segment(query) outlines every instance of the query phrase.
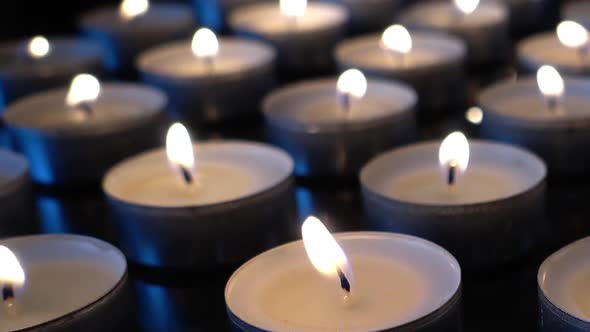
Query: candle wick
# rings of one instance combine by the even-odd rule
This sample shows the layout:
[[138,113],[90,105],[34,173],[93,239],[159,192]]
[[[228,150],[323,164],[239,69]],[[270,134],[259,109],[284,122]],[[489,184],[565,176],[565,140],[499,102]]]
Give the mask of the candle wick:
[[193,184],[194,180],[192,173],[191,174],[190,170],[183,166],[179,165],[183,179],[187,185]]
[[7,284],[2,287],[2,298],[5,305],[6,312],[11,316],[15,316],[16,314],[15,298],[15,294],[13,286],[11,284]]
[[291,31],[296,29],[298,24],[298,17],[295,15],[291,16],[288,16],[288,27]]
[[346,293],[350,293],[351,291],[351,286],[349,281],[345,275],[339,267],[336,268],[340,281],[341,287]]
[[349,93],[343,92],[345,93],[339,93],[339,100],[341,109],[347,114],[350,114],[351,108],[351,102],[352,102],[351,98],[351,94]]
[[558,97],[554,96],[547,96],[546,99],[546,104],[549,111],[553,113],[557,113],[559,106]]
[[88,117],[89,117],[93,116],[94,111],[91,103],[89,102],[79,102],[75,107],[75,109],[80,111],[86,115]]
[[453,186],[455,184],[456,180],[456,172],[457,164],[455,161],[451,161],[449,164],[448,173],[447,182],[449,186]]
[[201,59],[208,73],[212,73],[214,70],[214,65],[215,61],[214,60],[214,56],[203,56]]

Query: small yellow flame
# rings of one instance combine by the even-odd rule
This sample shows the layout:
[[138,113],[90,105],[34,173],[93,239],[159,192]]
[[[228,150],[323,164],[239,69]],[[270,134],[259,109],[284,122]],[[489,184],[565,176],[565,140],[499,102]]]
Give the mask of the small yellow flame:
[[302,225],[302,236],[304,244],[309,260],[317,270],[323,274],[331,276],[337,275],[340,270],[352,284],[353,279],[352,268],[344,251],[320,220],[313,216],[309,216]]
[[477,8],[479,4],[480,0],[453,0],[455,7],[460,10],[463,14],[468,15],[474,12]]
[[50,43],[45,37],[41,36],[36,36],[30,40],[27,46],[27,50],[29,55],[34,58],[39,59],[37,58],[42,58],[49,54],[50,50]]
[[465,115],[465,118],[471,123],[477,125],[481,124],[483,120],[483,112],[481,108],[477,107],[471,107],[466,111]]
[[537,72],[537,83],[540,91],[545,97],[554,98],[558,98],[562,96],[565,90],[564,86],[564,82],[561,76],[557,70],[553,67],[548,65],[542,65]]
[[90,103],[96,101],[100,93],[100,83],[97,78],[92,75],[88,74],[78,74],[72,81],[66,99],[66,105],[71,107],[75,107],[83,103]]
[[127,20],[130,20],[135,18],[146,13],[149,9],[149,0],[123,0],[120,5],[119,10],[120,16]]
[[218,40],[214,32],[209,29],[205,28],[201,28],[194,34],[191,45],[192,50],[195,55],[200,58],[209,58],[213,57],[217,55],[219,50],[219,45]]
[[186,128],[181,123],[175,123],[168,129],[166,140],[166,151],[169,162],[175,166],[180,166],[188,170],[192,170],[195,164],[195,157],[191,138]]
[[458,131],[456,131],[448,135],[443,141],[439,149],[439,164],[443,171],[446,171],[449,166],[454,166],[458,172],[458,174],[465,172],[468,166],[470,157],[470,150],[468,141],[464,134]]
[[350,69],[342,73],[338,79],[337,84],[337,88],[339,93],[346,94],[353,96],[357,98],[362,98],[366,94],[367,88],[367,81],[363,73],[356,69]]
[[588,44],[588,32],[583,26],[576,22],[572,21],[563,21],[558,25],[556,30],[558,38],[562,44],[568,47],[573,48],[579,48]]
[[382,43],[386,49],[402,54],[406,54],[411,51],[412,47],[412,39],[409,32],[404,26],[396,24],[389,27],[385,30],[382,36]]
[[25,281],[25,275],[24,271],[19,262],[17,258],[11,250],[4,246],[0,245],[0,286],[7,284],[13,287],[20,287],[24,285]]
[[307,7],[307,0],[280,0],[280,8],[281,12],[284,16],[291,17],[301,17],[305,14]]

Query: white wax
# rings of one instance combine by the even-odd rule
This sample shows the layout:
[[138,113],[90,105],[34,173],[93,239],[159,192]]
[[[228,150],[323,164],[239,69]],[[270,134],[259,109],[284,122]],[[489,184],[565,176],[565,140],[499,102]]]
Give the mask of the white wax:
[[496,25],[504,22],[507,18],[507,11],[504,5],[494,2],[481,2],[475,10],[475,11],[467,15],[461,14],[455,6],[452,1],[437,1],[431,2],[421,3],[412,7],[403,14],[403,21],[409,25],[426,26],[447,30],[479,28]]
[[438,159],[439,142],[420,143],[397,149],[382,155],[365,166],[361,173],[361,180],[364,186],[381,195],[405,202],[430,205],[459,205],[483,203],[508,198],[529,190],[545,179],[546,171],[544,163],[536,156],[524,150],[507,145],[475,140],[470,140],[470,161],[466,172],[463,177],[459,176],[456,184],[451,188],[447,185],[445,172],[440,169]]
[[24,270],[26,277],[26,283],[22,288],[16,290],[16,315],[10,315],[0,305],[0,331],[10,331],[24,329],[45,323],[65,316],[83,308],[95,302],[107,294],[117,286],[124,276],[127,268],[125,259],[121,252],[112,246],[102,241],[86,237],[70,235],[39,235],[0,240],[0,245],[4,245],[14,252]]
[[525,61],[533,62],[539,66],[546,64],[554,66],[559,70],[561,74],[567,73],[574,74],[590,66],[590,59],[588,56],[584,57],[580,56],[580,52],[576,48],[567,47],[560,42],[555,31],[535,35],[524,40],[518,44],[518,54],[519,58]]
[[443,249],[432,243],[416,238],[402,235],[385,233],[360,232],[337,234],[337,239],[351,260],[355,278],[352,289],[352,300],[347,304],[343,303],[339,280],[322,275],[314,269],[307,257],[301,241],[273,249],[251,260],[234,273],[226,287],[226,304],[231,311],[248,324],[270,331],[375,331],[402,325],[432,313],[450,300],[460,286],[460,269],[455,259]]
[[202,206],[227,202],[251,196],[269,189],[286,180],[293,172],[293,163],[290,157],[282,151],[264,144],[235,141],[221,141],[195,144],[196,167],[194,184],[188,185],[181,179],[178,169],[171,167],[167,159],[164,149],[157,150],[145,153],[123,162],[109,171],[104,180],[103,187],[108,194],[120,200],[138,205],[166,207]]
[[555,305],[566,312],[586,322],[590,322],[590,262],[587,257],[590,257],[590,238],[584,238],[565,247],[553,254],[544,261],[539,270],[538,277],[539,286],[544,295]]
[[193,54],[190,41],[182,41],[163,45],[147,52],[140,56],[138,63],[139,68],[143,71],[153,72],[162,75],[182,78],[205,77],[215,77],[221,75],[233,74],[237,75],[269,64],[274,60],[275,52],[272,48],[260,42],[235,38],[219,38],[219,53],[212,60],[212,66],[208,66],[203,60],[198,58]]

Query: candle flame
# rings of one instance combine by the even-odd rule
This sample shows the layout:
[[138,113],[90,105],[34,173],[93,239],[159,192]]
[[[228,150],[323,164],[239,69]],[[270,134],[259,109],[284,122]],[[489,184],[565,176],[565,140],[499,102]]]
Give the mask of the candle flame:
[[4,246],[0,245],[0,286],[5,285],[9,285],[13,287],[23,287],[25,280],[25,275],[24,271],[19,262],[17,258],[12,251],[8,248]]
[[168,129],[166,140],[166,151],[169,162],[175,167],[179,167],[179,166],[188,171],[192,171],[195,164],[195,157],[191,138],[185,126],[179,123],[175,123]]
[[120,5],[119,10],[120,16],[127,20],[130,20],[144,14],[148,11],[149,7],[149,0],[123,0]]
[[100,83],[97,78],[92,75],[88,74],[79,74],[72,80],[66,99],[66,105],[71,107],[75,107],[81,104],[86,103],[91,103],[95,101],[98,97],[100,93]]
[[476,10],[478,6],[480,1],[478,0],[453,0],[455,7],[462,13],[466,15],[468,15],[472,13]]
[[320,220],[313,216],[309,216],[302,225],[302,235],[304,246],[310,261],[315,268],[322,274],[330,276],[338,276],[341,272],[351,284],[353,281],[353,273],[352,268],[344,251]]
[[367,88],[367,81],[363,73],[356,69],[349,69],[342,73],[338,79],[337,84],[338,93],[350,95],[360,99],[366,94]]
[[191,47],[194,54],[199,58],[209,58],[213,57],[217,55],[219,50],[219,43],[217,38],[214,32],[209,29],[205,28],[200,28],[194,35],[192,39]]
[[556,30],[558,38],[562,44],[567,47],[574,48],[579,48],[588,44],[588,32],[583,26],[576,22],[572,21],[563,21],[558,25]]
[[30,40],[27,46],[27,50],[29,55],[33,58],[37,59],[42,58],[49,54],[50,50],[50,43],[45,37],[41,36],[36,36]]
[[475,125],[478,125],[482,123],[483,119],[483,112],[481,108],[477,107],[471,107],[466,111],[465,116],[465,118],[471,123]]
[[456,175],[460,175],[465,172],[468,166],[470,157],[470,150],[468,141],[464,134],[458,131],[456,131],[448,135],[443,141],[439,149],[439,164],[443,173],[447,172],[448,168],[451,167],[455,168]]
[[280,10],[283,15],[289,17],[301,17],[305,14],[307,7],[307,0],[280,0]]
[[406,54],[411,51],[412,47],[412,39],[409,32],[404,26],[396,24],[389,27],[385,30],[382,36],[382,44],[389,50],[402,54]]
[[562,96],[565,90],[564,86],[564,82],[561,76],[557,70],[553,67],[548,65],[542,65],[537,72],[537,82],[539,89],[544,96],[548,98],[558,98]]

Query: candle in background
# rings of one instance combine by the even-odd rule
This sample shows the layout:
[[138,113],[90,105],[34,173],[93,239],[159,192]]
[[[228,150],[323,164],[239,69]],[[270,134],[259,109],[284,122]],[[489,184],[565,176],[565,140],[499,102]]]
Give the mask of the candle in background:
[[363,33],[377,31],[383,29],[394,20],[395,14],[402,5],[402,0],[374,0],[370,1],[362,0],[322,0],[327,2],[331,2],[343,5],[347,8],[350,19],[349,25],[350,29],[353,33]]
[[590,80],[570,77],[562,78],[554,67],[542,66],[535,77],[524,78],[517,81],[507,81],[498,83],[484,90],[478,98],[478,103],[483,110],[485,118],[482,123],[481,130],[482,137],[523,146],[535,152],[545,160],[552,176],[566,176],[584,173],[590,166],[590,161],[586,157],[587,147],[590,142]]
[[467,84],[465,74],[465,68],[466,47],[462,40],[442,33],[409,31],[401,25],[391,25],[381,34],[367,35],[343,41],[338,46],[334,54],[339,69],[358,68],[370,77],[378,77],[386,79],[398,79],[412,86],[418,92],[418,106],[420,118],[435,118],[458,109],[464,109],[467,97]]
[[28,163],[22,156],[6,150],[0,149],[0,238],[12,235],[31,233],[35,230],[34,223],[34,215],[32,207],[33,202],[29,169]]
[[263,109],[269,130],[271,141],[288,151],[295,160],[297,176],[354,176],[363,164],[379,153],[392,147],[412,141],[416,135],[415,120],[416,93],[405,84],[377,79],[366,80],[361,71],[353,69],[343,72],[338,79],[326,78],[296,83],[275,91],[265,99]]
[[135,57],[141,52],[160,43],[188,37],[196,25],[192,16],[191,7],[180,4],[151,4],[146,0],[123,0],[118,7],[111,7],[98,9],[90,12],[81,17],[79,25],[83,34],[101,44],[107,55],[107,68],[110,72],[127,77],[133,77]]
[[11,42],[0,45],[0,114],[6,106],[21,97],[66,84],[76,74],[80,72],[87,72],[97,75],[101,75],[103,71],[104,56],[99,44],[83,39],[59,37],[48,39],[42,36],[35,36],[27,41]]
[[240,7],[233,11],[228,22],[232,30],[239,35],[254,38],[272,44],[278,52],[278,65],[282,74],[289,78],[293,78],[330,72],[333,62],[331,56],[332,49],[344,36],[348,19],[347,11],[343,6],[329,3],[313,2],[307,3],[307,0],[279,0],[255,4]]
[[95,183],[101,180],[104,171],[123,158],[158,145],[160,141],[153,136],[161,130],[164,119],[164,109],[167,103],[165,95],[158,90],[140,85],[128,83],[108,83],[101,86],[96,78],[88,74],[82,74],[75,77],[70,87],[52,90],[30,96],[16,102],[8,108],[3,117],[15,147],[25,155],[30,163],[32,177],[36,182],[47,185],[74,185]]
[[510,54],[510,40],[508,32],[508,16],[507,9],[503,4],[491,1],[480,2],[479,0],[456,0],[452,1],[439,1],[419,3],[401,12],[398,18],[402,23],[410,28],[448,32],[464,40],[467,46],[468,53],[467,57],[469,65],[480,65],[507,61]]
[[442,142],[425,142],[399,148],[385,153],[369,162],[361,171],[360,178],[365,209],[370,228],[382,231],[400,232],[423,237],[443,246],[457,257],[463,268],[472,270],[487,268],[526,254],[535,242],[540,226],[544,220],[544,201],[546,166],[538,157],[527,151],[507,145],[475,140],[468,143],[463,133],[456,132],[451,134]]
[[316,217],[309,217],[302,226],[303,241],[293,242],[270,250],[252,259],[237,270],[228,281],[225,293],[226,306],[233,328],[243,331],[403,331],[461,331],[460,311],[461,283],[461,272],[458,263],[447,251],[432,243],[418,238],[396,234],[371,232],[354,232],[337,234],[333,237]]
[[564,20],[569,20],[577,22],[583,25],[586,29],[590,29],[590,3],[584,0],[576,0],[572,1],[565,2],[561,9],[561,18]]
[[290,157],[282,151],[264,144],[241,141],[215,141],[192,144],[188,133],[183,125],[176,123],[168,131],[166,148],[147,152],[122,162],[109,171],[103,180],[103,189],[107,195],[119,235],[121,248],[128,258],[136,263],[156,268],[209,269],[219,269],[241,263],[256,254],[289,239],[291,225],[295,223],[296,211],[293,189],[293,163]]
[[260,102],[275,84],[275,65],[276,53],[273,48],[260,42],[238,38],[222,38],[218,40],[215,34],[209,29],[201,28],[194,35],[193,39],[166,44],[147,51],[138,58],[137,66],[144,81],[165,91],[170,101],[170,110],[173,116],[196,126],[201,124],[212,123],[255,115],[258,113]]
[[127,277],[127,265],[124,257],[119,250],[107,243],[93,238],[71,235],[38,235],[34,236],[8,238],[0,240],[0,286],[2,290],[0,301],[0,319],[3,331],[35,331],[40,330],[52,332],[62,331],[111,330],[126,330],[128,320],[128,307],[126,291]]

